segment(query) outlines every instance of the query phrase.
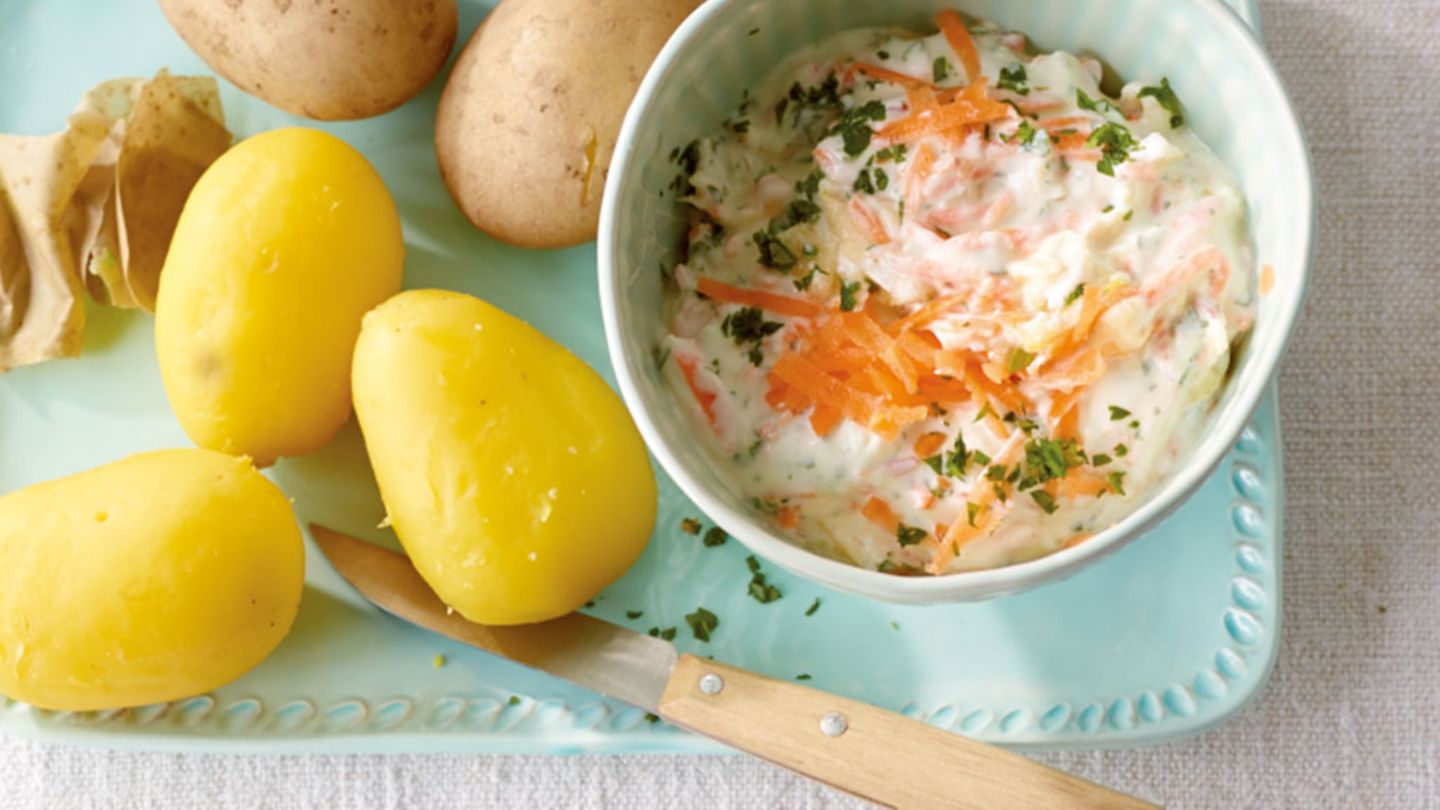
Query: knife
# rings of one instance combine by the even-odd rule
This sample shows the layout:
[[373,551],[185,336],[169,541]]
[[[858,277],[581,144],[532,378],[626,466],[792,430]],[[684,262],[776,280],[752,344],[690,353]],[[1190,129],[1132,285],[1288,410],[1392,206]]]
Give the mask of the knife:
[[407,622],[652,712],[669,722],[878,804],[899,808],[969,808],[991,810],[1014,808],[1153,808],[1158,806],[1111,790],[1005,751],[879,708],[677,651],[669,642],[578,613],[538,624],[491,627],[470,622],[449,608],[436,596],[405,556],[312,523],[313,538],[340,575],[380,608]]

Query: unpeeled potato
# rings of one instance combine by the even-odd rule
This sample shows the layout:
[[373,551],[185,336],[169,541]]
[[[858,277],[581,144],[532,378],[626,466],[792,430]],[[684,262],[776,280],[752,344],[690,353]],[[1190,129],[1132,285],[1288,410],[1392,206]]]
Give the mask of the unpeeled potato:
[[634,563],[649,538],[655,518],[656,484],[645,447],[620,398],[581,360],[527,324],[478,299],[448,290],[413,290],[399,294],[366,316],[352,366],[355,408],[390,521],[418,571],[445,603],[475,622],[506,625],[544,621],[576,610]]
[[596,236],[601,194],[623,118],[644,74],[674,29],[699,4],[699,0],[505,0],[474,34],[456,62],[442,95],[436,121],[436,151],[445,183],[464,214],[478,228],[503,241],[527,247],[561,247],[591,240]]
[[367,118],[393,109],[417,94],[440,69],[453,46],[457,27],[456,0],[324,0],[265,0],[214,2],[210,0],[160,0],[161,8],[176,31],[210,67],[246,92],[294,114],[325,120]]
[[234,680],[264,659],[287,634],[297,614],[303,584],[304,552],[300,531],[287,497],[245,460],[200,448],[143,453],[82,473],[35,485],[0,497],[0,693],[42,708],[81,711],[151,704],[202,693]]

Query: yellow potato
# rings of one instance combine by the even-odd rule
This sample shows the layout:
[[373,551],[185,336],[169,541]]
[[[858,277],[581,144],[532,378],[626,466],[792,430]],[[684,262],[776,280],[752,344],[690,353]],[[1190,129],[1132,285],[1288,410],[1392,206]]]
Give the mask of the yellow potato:
[[518,624],[548,620],[578,608],[622,574],[640,554],[654,526],[656,485],[645,447],[621,400],[595,372],[563,347],[521,321],[478,299],[446,290],[414,290],[400,294],[366,316],[354,359],[355,409],[390,520],[418,570],[443,601],[470,620],[490,624]]
[[456,61],[439,102],[435,131],[437,154],[444,182],[471,223],[498,239],[522,246],[547,248],[572,245],[595,238],[602,192],[622,120],[644,74],[670,35],[700,0],[505,0],[478,28]]
[[184,207],[161,276],[156,319],[157,354],[165,388],[179,421],[196,445],[252,457],[263,466],[278,457],[304,454],[325,444],[346,420],[350,409],[349,366],[362,315],[400,288],[404,250],[398,213],[382,181],[363,156],[337,138],[315,130],[294,128],[268,132],[243,141],[216,161],[199,180]]
[[36,485],[0,497],[0,693],[40,707],[74,711],[145,705],[202,693],[234,680],[264,659],[287,634],[297,613],[303,583],[304,553],[300,531],[287,498],[246,460],[199,448],[142,453],[83,473]]
[[210,67],[246,92],[294,114],[324,120],[365,118],[390,110],[417,94],[442,66],[456,38],[457,13],[455,0],[308,2],[304,0],[266,0],[253,2],[194,0],[160,0],[161,8],[175,30]]

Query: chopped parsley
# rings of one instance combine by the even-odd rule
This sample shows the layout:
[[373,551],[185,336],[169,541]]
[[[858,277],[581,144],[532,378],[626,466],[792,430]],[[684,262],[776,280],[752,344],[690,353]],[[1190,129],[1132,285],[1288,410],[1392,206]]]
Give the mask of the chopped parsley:
[[982,505],[972,502],[967,502],[967,523],[973,528],[977,527],[977,518],[983,509]]
[[707,531],[702,540],[703,545],[707,547],[715,547],[725,544],[728,538],[728,534],[720,527],[716,526]]
[[1108,100],[1103,97],[1096,99],[1089,96],[1083,89],[1077,88],[1077,105],[1081,109],[1098,113],[1103,115],[1108,112],[1113,112],[1117,111],[1115,106]]
[[649,636],[661,638],[662,640],[671,641],[675,638],[677,631],[676,627],[671,627],[663,629],[656,627],[651,627],[648,632]]
[[858,301],[857,297],[861,285],[859,281],[848,283],[842,282],[840,293],[840,309],[843,311],[852,311],[856,308]]
[[793,285],[797,291],[803,291],[808,289],[811,285],[817,272],[821,272],[817,266],[812,265],[809,271],[802,277],[793,281]]
[[932,68],[934,83],[938,84],[942,82],[952,74],[953,69],[948,60],[943,56],[939,56],[934,60]]
[[878,58],[882,60],[887,60],[891,57],[888,51],[881,49],[876,52]]
[[1131,412],[1125,408],[1115,405],[1110,405],[1108,409],[1111,422],[1112,421],[1119,421],[1131,416]]
[[787,246],[770,232],[762,230],[755,232],[752,238],[758,249],[760,264],[768,268],[783,271],[787,271],[797,263],[797,257]]
[[1168,78],[1162,78],[1160,85],[1143,87],[1138,94],[1139,98],[1151,97],[1157,101],[1161,107],[1171,114],[1169,121],[1171,128],[1180,128],[1184,123],[1183,106],[1168,82]]
[[1030,92],[1026,84],[1028,79],[1026,67],[1022,64],[1018,64],[1011,67],[1002,68],[996,85],[997,89],[1006,89],[1023,96]]
[[1082,282],[1075,287],[1066,297],[1064,300],[1064,306],[1068,306],[1078,300],[1083,296],[1085,289],[1085,284]]
[[730,127],[733,132],[737,134],[743,134],[749,131],[750,121],[747,119],[741,119],[730,124]]
[[1084,452],[1073,439],[1058,440],[1046,438],[1032,438],[1024,447],[1025,456],[1023,466],[1018,464],[1007,479],[1015,477],[1019,474],[1017,486],[1020,490],[1025,491],[1066,475],[1070,469],[1080,466],[1085,462]]
[[795,680],[800,681],[808,681],[812,679],[811,675],[807,673],[802,673],[795,676]]
[[1124,496],[1125,492],[1123,488],[1123,481],[1126,473],[1122,471],[1114,471],[1107,474],[1106,479],[1111,489],[1120,495]]
[[987,468],[985,472],[985,478],[990,481],[995,482],[1003,482],[1006,478],[1009,470],[1003,465],[992,465]]
[[978,423],[984,419],[987,415],[994,415],[994,411],[991,409],[990,405],[987,401],[982,407],[975,417],[973,421]]
[[877,151],[874,156],[875,162],[880,163],[891,161],[898,163],[905,160],[907,149],[906,145],[902,143],[883,149]]
[[803,614],[807,617],[812,615],[821,607],[821,599],[817,596]]
[[695,639],[702,642],[709,642],[712,634],[720,623],[719,618],[713,613],[703,607],[697,607],[696,611],[684,617]]
[[858,193],[873,194],[876,190],[873,183],[870,169],[863,169],[858,175],[852,187],[854,191]]
[[791,127],[798,127],[806,112],[829,113],[839,110],[842,105],[839,96],[839,80],[835,74],[831,72],[821,84],[806,88],[797,82],[792,85],[786,97],[777,102],[775,109],[776,125],[783,124],[787,111],[791,114]]
[[928,534],[924,529],[900,524],[897,530],[897,541],[900,546],[905,547],[918,544],[922,542]]
[[678,147],[670,153],[670,160],[679,165],[680,171],[669,187],[680,196],[690,196],[698,191],[690,180],[699,168],[700,156],[700,143],[697,139],[682,148]]
[[877,100],[873,100],[864,104],[845,111],[840,120],[832,129],[830,134],[841,134],[845,154],[854,157],[863,154],[870,145],[873,133],[869,122],[885,120],[885,108],[883,103]]
[[790,201],[782,212],[769,222],[768,231],[772,236],[780,233],[796,225],[816,221],[821,213],[820,206],[811,199],[797,197]]
[[749,346],[748,357],[752,364],[758,367],[764,359],[761,344],[764,339],[784,328],[782,323],[765,320],[763,312],[755,307],[746,307],[725,316],[721,323],[721,332],[743,348]]
[[1113,177],[1115,165],[1128,159],[1130,152],[1139,145],[1127,128],[1121,124],[1109,122],[1094,130],[1086,141],[1086,146],[1092,148],[1101,148],[1102,156],[1097,165],[1097,170],[1101,173]]
[[1113,451],[1117,458],[1122,458],[1128,455],[1129,449],[1127,445],[1122,443],[1116,445]]
[[626,611],[626,615],[627,619],[634,620],[641,618],[643,615],[643,611]]
[[1054,498],[1047,492],[1041,489],[1036,489],[1030,493],[1035,502],[1048,514],[1053,514],[1058,508]]
[[1092,466],[1097,467],[1108,465],[1112,460],[1111,456],[1104,454],[1095,454],[1091,459]]
[[702,523],[698,519],[690,518],[683,518],[680,524],[681,530],[688,534],[695,535],[699,533],[702,527]]
[[507,701],[507,706],[514,706],[519,705],[521,701],[519,697],[515,695],[511,695]]
[[774,585],[767,583],[764,573],[756,573],[748,585],[748,594],[762,604],[767,604],[782,598],[782,593]]
[[1008,371],[1012,374],[1018,373],[1028,368],[1037,355],[1018,347],[1011,351],[1007,364]]
[[758,559],[752,554],[747,556],[746,561],[748,568],[752,574],[758,573],[762,570]]
[[1044,130],[1033,127],[1028,119],[1023,118],[1014,135],[1007,137],[1002,135],[1001,138],[1009,143],[1018,144],[1032,151],[1043,151],[1041,142],[1048,143],[1048,135]]

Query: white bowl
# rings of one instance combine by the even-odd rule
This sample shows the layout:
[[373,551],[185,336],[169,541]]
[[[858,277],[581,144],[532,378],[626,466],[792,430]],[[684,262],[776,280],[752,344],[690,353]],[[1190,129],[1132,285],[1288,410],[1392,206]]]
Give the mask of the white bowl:
[[[1286,92],[1251,30],[1218,0],[890,0],[709,0],[681,25],[650,68],[625,119],[606,182],[599,231],[600,292],[607,340],[621,390],[652,452],[683,491],[708,515],[757,554],[789,571],[841,590],[892,602],[931,603],[985,599],[1063,578],[1113,552],[1158,523],[1199,487],[1232,446],[1270,383],[1303,303],[1311,256],[1314,205],[1307,149]],[[1083,544],[1037,560],[1002,568],[922,578],[882,574],[816,555],[777,535],[727,482],[721,466],[658,372],[654,352],[663,333],[661,264],[673,264],[683,239],[684,218],[668,187],[678,170],[667,158],[673,148],[717,129],[748,89],[794,49],[849,28],[890,24],[926,29],[935,12],[948,6],[1026,34],[1042,49],[1094,53],[1127,79],[1168,77],[1187,107],[1187,122],[1235,173],[1248,201],[1259,262],[1275,267],[1275,287],[1261,299],[1255,327],[1199,444],[1128,516]]]

